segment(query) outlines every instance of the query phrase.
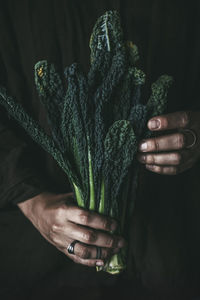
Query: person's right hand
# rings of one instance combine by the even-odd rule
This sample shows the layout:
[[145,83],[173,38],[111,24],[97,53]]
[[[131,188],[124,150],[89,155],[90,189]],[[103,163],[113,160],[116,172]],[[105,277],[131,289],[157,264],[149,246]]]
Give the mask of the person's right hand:
[[[48,241],[74,261],[74,262],[89,266],[102,266],[107,258],[113,254],[118,252],[120,248],[124,247],[125,243],[123,238],[110,233],[108,232],[116,230],[117,225],[116,221],[112,219],[96,213],[79,208],[74,202],[73,197],[73,193],[63,194],[55,195],[57,194],[43,193],[26,201],[18,204],[19,207],[28,219],[29,219],[42,235]],[[74,251],[75,254],[69,254],[67,250],[68,245],[75,240],[79,241],[75,244]],[[101,259],[96,259],[97,253],[97,247],[101,247],[102,256]]]

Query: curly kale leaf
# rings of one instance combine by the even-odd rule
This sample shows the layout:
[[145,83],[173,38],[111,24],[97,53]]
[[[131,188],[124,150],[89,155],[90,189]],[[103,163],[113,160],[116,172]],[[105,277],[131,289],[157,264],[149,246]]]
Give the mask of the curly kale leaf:
[[0,103],[5,107],[9,114],[15,118],[31,137],[38,144],[56,160],[58,164],[68,176],[70,181],[75,183],[78,186],[80,186],[80,182],[77,175],[72,167],[70,160],[66,159],[61,152],[57,147],[54,141],[51,137],[47,135],[37,122],[30,116],[27,114],[21,104],[20,104],[15,100],[11,97],[7,95],[5,88],[0,87]]
[[151,117],[161,114],[166,109],[167,101],[167,97],[169,88],[171,85],[173,81],[173,79],[171,76],[165,75],[161,75],[156,82],[152,84],[152,94],[147,104],[147,108],[150,115],[151,113]]
[[40,99],[46,110],[49,124],[50,124],[53,137],[57,144],[60,150],[63,152],[66,150],[66,144],[64,143],[62,134],[60,130],[60,126],[61,122],[60,117],[63,107],[64,90],[63,85],[61,79],[59,75],[55,70],[54,64],[49,64],[44,60],[39,62],[35,66],[35,82],[38,92]]
[[104,163],[103,174],[105,182],[106,198],[109,208],[107,205],[107,210],[112,209],[117,213],[118,208],[117,199],[118,195],[124,179],[127,174],[130,167],[133,161],[134,155],[137,150],[137,140],[135,134],[129,121],[125,120],[119,120],[114,123],[110,128],[107,134],[104,142],[104,146],[105,158]]
[[88,162],[88,125],[87,121],[88,115],[88,110],[87,106],[88,102],[87,95],[87,87],[86,80],[84,76],[80,71],[78,65],[74,63],[69,67],[65,69],[65,76],[67,80],[68,86],[67,94],[66,94],[62,119],[62,130],[63,134],[66,138],[66,143],[67,143],[71,153],[70,157],[73,162],[73,167],[79,175],[82,187],[83,194],[85,205],[87,208],[88,198],[89,198],[88,167],[89,163]]

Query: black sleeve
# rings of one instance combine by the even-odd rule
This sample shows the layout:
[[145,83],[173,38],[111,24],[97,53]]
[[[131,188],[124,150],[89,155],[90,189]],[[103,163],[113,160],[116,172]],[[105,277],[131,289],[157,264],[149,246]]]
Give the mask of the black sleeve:
[[[6,111],[3,107],[0,107],[0,209],[7,209],[7,208],[29,199],[47,190],[47,186],[44,181],[44,178],[41,173],[40,166],[40,151],[39,146],[37,147],[27,135],[16,121],[9,117]],[[16,77],[20,76],[20,72],[15,75],[17,76],[11,75],[7,72],[7,66],[8,56],[6,61],[3,59],[4,55],[0,55],[0,85],[9,89],[10,86],[10,93],[12,93],[12,86],[17,87],[18,83]]]
[[0,209],[9,207],[35,196],[48,189],[44,177],[40,168],[41,164],[40,149],[26,134],[15,121],[9,118],[4,108],[0,107]]
[[[41,159],[41,149],[28,136],[16,121],[9,117],[5,109],[0,106],[0,209],[5,209],[18,203],[26,200],[48,189],[42,174]],[[10,1],[4,2],[0,2],[0,85],[6,88],[9,95],[13,97],[18,101],[22,103],[28,112],[37,115],[40,111],[37,106],[38,100],[34,95],[32,79],[33,74],[33,62],[31,48],[32,36],[24,37],[18,29],[17,25],[22,20],[22,24],[21,28],[27,30],[27,21],[29,16],[27,15],[24,21],[21,18],[23,14],[16,14],[13,5],[18,3]],[[27,51],[25,45],[26,44],[31,47]]]
[[48,189],[40,173],[39,166],[39,158],[37,152],[34,153],[34,146],[28,145],[26,141],[22,141],[17,135],[15,131],[1,126],[0,137],[0,208],[11,206],[18,203],[26,200],[39,194]]

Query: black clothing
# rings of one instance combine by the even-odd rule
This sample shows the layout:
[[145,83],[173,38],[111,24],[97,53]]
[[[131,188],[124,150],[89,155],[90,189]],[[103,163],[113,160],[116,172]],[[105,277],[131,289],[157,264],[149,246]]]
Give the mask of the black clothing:
[[[176,300],[180,293],[192,295],[198,288],[200,264],[200,226],[199,215],[200,211],[198,178],[200,171],[198,164],[190,170],[175,177],[161,176],[144,171],[140,188],[140,194],[133,219],[133,224],[130,261],[129,268],[133,270],[116,279],[106,274],[98,274],[93,270],[75,264],[46,241],[18,209],[16,204],[26,200],[44,191],[49,191],[61,193],[71,191],[67,177],[51,157],[32,141],[16,122],[8,117],[4,109],[0,107],[0,230],[1,234],[0,247],[0,299],[7,299],[11,294],[16,295],[32,289],[33,294],[31,299],[40,299],[37,293],[54,300],[54,293],[52,287],[63,292],[68,289],[83,296],[87,287],[99,294],[90,298],[98,300],[100,293],[99,288],[107,293],[111,286],[119,286],[126,300],[125,291],[131,291],[131,296],[138,292],[144,297],[147,289],[151,293],[161,293],[165,295],[172,292]],[[118,10],[121,16],[125,39],[133,41],[139,47],[141,67],[147,75],[147,87],[144,91],[144,100],[148,96],[150,84],[160,75],[164,73],[174,76],[175,81],[169,96],[169,112],[187,109],[199,109],[198,91],[199,87],[200,47],[200,2],[196,0],[192,2],[177,0],[83,0],[19,0],[0,0],[0,84],[8,88],[8,93],[21,102],[26,109],[48,132],[48,125],[34,85],[34,66],[37,61],[45,59],[55,64],[60,71],[73,62],[80,62],[85,72],[89,67],[89,38],[96,20],[107,10],[114,9]]]

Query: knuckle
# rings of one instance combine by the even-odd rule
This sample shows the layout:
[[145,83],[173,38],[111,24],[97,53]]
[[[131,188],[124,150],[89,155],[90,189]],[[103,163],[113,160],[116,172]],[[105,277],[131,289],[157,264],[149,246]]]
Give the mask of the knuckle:
[[81,247],[80,251],[79,254],[80,252],[79,256],[84,259],[89,259],[91,256],[89,249],[86,247]]
[[189,113],[187,112],[183,112],[181,116],[181,121],[180,119],[181,123],[181,127],[184,127],[188,125],[189,123]]
[[54,218],[54,222],[59,224],[59,222],[60,224],[65,217],[64,216],[64,209],[61,207],[59,207],[55,212]]
[[96,234],[92,231],[88,231],[84,233],[83,234],[83,240],[87,241],[85,242],[87,243],[91,243],[95,241],[96,239]]
[[79,216],[81,223],[81,224],[86,225],[88,225],[89,224],[90,216],[89,212],[85,211],[83,212],[81,212]]
[[54,224],[50,227],[49,234],[49,236],[52,241],[55,242],[56,242],[56,234],[58,233],[59,229],[58,225]]
[[64,210],[64,206],[63,205],[59,207],[58,207],[56,211],[56,218],[59,219],[57,220],[62,219]]
[[59,226],[57,224],[53,224],[51,227],[51,232],[53,233],[57,233],[59,230]]
[[159,166],[155,166],[154,171],[157,173],[163,174],[164,172],[164,168]]
[[110,230],[110,221],[108,219],[104,218],[102,222],[103,229],[106,230]]
[[177,145],[178,149],[180,149],[184,147],[185,143],[185,138],[183,134],[181,133],[180,132],[177,136]]
[[110,237],[106,239],[106,246],[112,248],[116,247],[115,246],[115,240],[112,238]]
[[154,164],[155,163],[155,159],[153,155],[147,155],[146,160],[147,163],[150,164]]
[[155,149],[155,151],[159,151],[159,142],[157,138],[154,138],[154,142],[153,149]]

